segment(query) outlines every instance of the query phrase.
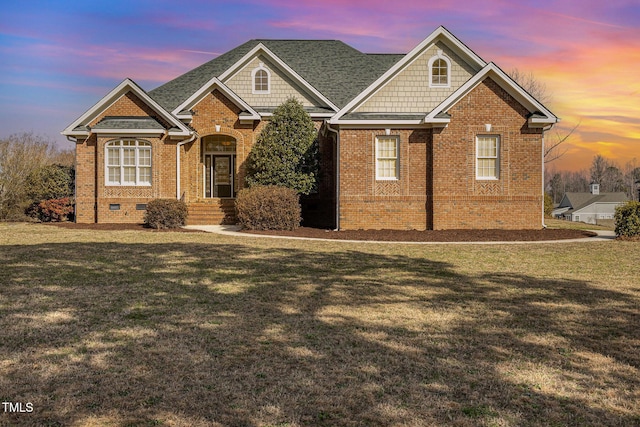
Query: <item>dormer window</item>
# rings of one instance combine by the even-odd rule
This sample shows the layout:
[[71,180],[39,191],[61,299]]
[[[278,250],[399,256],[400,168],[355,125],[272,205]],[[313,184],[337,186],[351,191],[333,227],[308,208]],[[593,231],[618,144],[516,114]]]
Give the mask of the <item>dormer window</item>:
[[429,72],[430,74],[429,87],[450,87],[451,64],[449,59],[444,55],[442,50],[438,50],[436,55],[431,58],[429,62]]
[[252,93],[257,94],[270,94],[270,74],[269,70],[265,67],[263,63],[260,63],[259,66],[252,71],[252,80],[253,84]]

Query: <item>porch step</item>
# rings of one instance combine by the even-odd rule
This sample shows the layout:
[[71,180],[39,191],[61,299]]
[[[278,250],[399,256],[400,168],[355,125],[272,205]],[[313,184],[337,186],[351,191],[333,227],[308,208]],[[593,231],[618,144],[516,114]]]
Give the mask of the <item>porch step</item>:
[[217,199],[219,200],[214,200],[202,202],[188,203],[188,210],[187,225],[206,225],[229,224],[236,224],[235,211],[235,199]]

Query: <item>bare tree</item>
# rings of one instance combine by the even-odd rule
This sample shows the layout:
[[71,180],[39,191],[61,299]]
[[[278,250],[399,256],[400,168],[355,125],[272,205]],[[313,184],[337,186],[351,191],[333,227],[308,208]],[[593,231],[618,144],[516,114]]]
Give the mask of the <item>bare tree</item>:
[[630,200],[636,200],[640,201],[639,198],[638,188],[636,186],[636,182],[640,182],[640,167],[636,158],[634,158],[627,162],[624,167],[624,182],[627,194]]
[[562,146],[572,135],[580,125],[580,122],[577,124],[566,133],[561,133],[556,130],[554,133],[553,139],[549,137],[545,138],[544,151],[544,162],[549,163],[560,158],[567,152],[568,148]]
[[507,74],[531,95],[541,103],[546,104],[551,101],[551,96],[549,93],[545,84],[536,78],[532,72],[527,73],[523,72],[516,68],[514,68]]
[[[536,78],[532,72],[526,73],[514,68],[508,73],[511,78],[543,105],[551,102],[551,97],[545,84]],[[560,158],[566,153],[568,149],[561,146],[574,134],[580,125],[580,122],[577,124],[566,133],[561,133],[556,130],[553,137],[545,138],[544,157],[544,162],[549,163]]]
[[25,182],[28,175],[33,171],[51,162],[56,153],[53,144],[32,133],[24,133],[22,134],[15,134],[0,140],[0,219],[17,219],[22,217],[28,200],[25,191]]

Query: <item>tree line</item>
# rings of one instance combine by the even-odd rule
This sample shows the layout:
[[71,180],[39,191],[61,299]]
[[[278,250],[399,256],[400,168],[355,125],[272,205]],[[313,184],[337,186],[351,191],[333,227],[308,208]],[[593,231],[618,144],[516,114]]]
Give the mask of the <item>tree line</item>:
[[[71,205],[74,192],[74,150],[61,150],[44,137],[31,133],[19,133],[0,139],[0,220],[21,221],[29,218],[29,214],[37,216],[42,213],[39,205],[42,201],[69,199],[66,203]],[[46,210],[51,212],[51,207],[47,205]],[[60,208],[56,205],[53,212]],[[68,206],[61,209],[68,211]]]
[[640,165],[636,158],[629,161],[622,165],[599,154],[593,158],[590,168],[577,171],[559,171],[552,166],[545,169],[545,190],[551,197],[554,203],[559,203],[566,192],[589,192],[591,183],[599,184],[601,192],[624,192],[630,200],[638,200],[637,182],[640,182]]

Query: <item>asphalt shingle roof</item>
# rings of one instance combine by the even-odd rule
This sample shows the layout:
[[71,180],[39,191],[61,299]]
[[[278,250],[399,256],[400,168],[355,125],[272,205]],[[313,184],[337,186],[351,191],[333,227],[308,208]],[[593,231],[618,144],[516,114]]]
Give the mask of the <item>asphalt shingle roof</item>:
[[261,43],[283,61],[306,81],[338,107],[343,107],[400,59],[403,55],[387,54],[365,54],[338,40],[279,40],[253,39],[188,72],[149,92],[149,95],[169,111],[172,111],[211,79],[222,74],[256,46]]
[[107,116],[94,125],[92,129],[152,129],[163,130],[164,128],[160,123],[153,118],[149,117],[129,117]]
[[602,193],[595,195],[591,193],[573,192],[566,192],[565,196],[567,203],[561,203],[559,207],[569,207],[571,211],[579,210],[594,203],[622,203],[627,201],[626,194],[622,192],[608,193]]

